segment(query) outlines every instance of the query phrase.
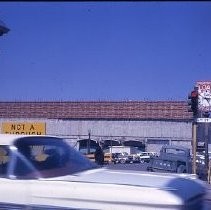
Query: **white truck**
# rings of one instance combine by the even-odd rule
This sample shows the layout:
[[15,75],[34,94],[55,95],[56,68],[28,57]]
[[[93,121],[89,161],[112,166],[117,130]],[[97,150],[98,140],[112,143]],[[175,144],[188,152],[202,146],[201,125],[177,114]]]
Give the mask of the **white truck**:
[[109,147],[109,153],[127,153],[128,155],[135,154],[137,153],[137,149],[135,147],[125,146],[113,146]]

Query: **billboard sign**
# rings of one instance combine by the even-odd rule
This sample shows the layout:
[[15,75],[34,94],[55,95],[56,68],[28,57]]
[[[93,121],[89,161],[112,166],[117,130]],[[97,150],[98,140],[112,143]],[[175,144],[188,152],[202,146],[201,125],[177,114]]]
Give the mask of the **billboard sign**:
[[2,133],[7,134],[13,134],[30,135],[45,135],[46,133],[46,127],[45,123],[37,122],[3,122],[2,125]]
[[201,82],[197,82],[196,86],[198,89],[198,110],[207,112],[211,111],[211,81],[199,81]]

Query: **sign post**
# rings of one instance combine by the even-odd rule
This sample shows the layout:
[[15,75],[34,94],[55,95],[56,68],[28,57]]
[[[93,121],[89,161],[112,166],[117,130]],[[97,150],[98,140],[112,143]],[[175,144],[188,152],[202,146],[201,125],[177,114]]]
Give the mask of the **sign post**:
[[209,155],[208,151],[209,133],[209,125],[211,121],[210,115],[211,109],[211,81],[199,81],[196,86],[198,90],[198,111],[200,115],[200,118],[197,119],[197,122],[204,123],[204,131],[205,155],[205,169],[207,177],[207,180],[209,180]]

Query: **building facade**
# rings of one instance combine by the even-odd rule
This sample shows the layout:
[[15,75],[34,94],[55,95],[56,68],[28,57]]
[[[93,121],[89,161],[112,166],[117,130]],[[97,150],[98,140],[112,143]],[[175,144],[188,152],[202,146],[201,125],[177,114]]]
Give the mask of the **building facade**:
[[139,147],[141,150],[158,152],[163,144],[172,144],[185,146],[191,148],[192,132],[192,113],[188,112],[188,106],[186,101],[156,101],[152,102],[146,101],[92,101],[88,102],[84,101],[75,102],[67,101],[55,102],[51,102],[0,102],[0,119],[1,133],[30,134],[44,134],[57,136],[65,138],[72,146],[78,147],[78,142],[88,139],[101,144],[120,145],[130,145]]

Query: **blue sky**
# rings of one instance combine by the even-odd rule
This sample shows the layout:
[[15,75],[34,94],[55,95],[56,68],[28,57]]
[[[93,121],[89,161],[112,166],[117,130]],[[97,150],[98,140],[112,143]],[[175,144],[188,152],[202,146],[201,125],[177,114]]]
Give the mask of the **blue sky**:
[[187,96],[197,81],[211,81],[211,2],[0,2],[0,19],[10,28],[10,32],[0,37],[0,101],[50,101],[54,100],[71,101],[86,101],[107,100],[111,101],[132,100],[187,100]]

